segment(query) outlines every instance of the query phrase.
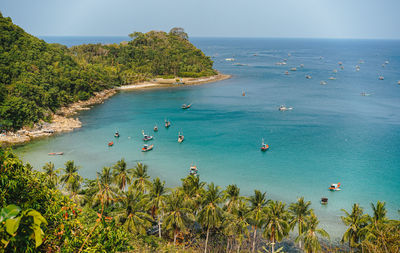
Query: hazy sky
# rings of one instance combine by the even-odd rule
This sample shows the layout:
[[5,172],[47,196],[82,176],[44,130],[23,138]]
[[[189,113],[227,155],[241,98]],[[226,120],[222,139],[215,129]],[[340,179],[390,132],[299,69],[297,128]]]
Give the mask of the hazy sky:
[[0,10],[4,16],[10,16],[14,22],[35,36],[62,35],[100,36],[105,35],[124,36],[134,31],[162,30],[167,31],[176,26],[182,27],[192,36],[223,37],[306,37],[329,38],[381,38],[400,39],[400,0],[140,0],[0,0]]

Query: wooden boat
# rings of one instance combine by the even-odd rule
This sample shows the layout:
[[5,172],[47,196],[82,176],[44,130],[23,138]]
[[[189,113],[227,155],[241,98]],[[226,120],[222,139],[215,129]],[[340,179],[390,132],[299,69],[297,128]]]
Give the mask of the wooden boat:
[[158,128],[156,124],[153,129],[155,133],[156,132],[158,131]]
[[51,152],[53,153],[48,153],[48,155],[62,155],[65,153],[61,152]]
[[165,123],[165,127],[168,128],[170,127],[171,123],[170,122],[166,120]]
[[285,71],[285,75],[289,75],[289,72],[287,71]]
[[110,147],[114,145],[114,142],[112,141],[108,143],[109,148]]
[[150,145],[150,146],[146,144],[145,143],[141,151],[144,152],[145,152],[149,151],[153,149],[154,145]]
[[309,75],[304,76],[307,78],[305,79],[309,79],[313,78]]
[[334,191],[340,191],[341,189],[340,188],[341,184],[339,183],[335,184],[331,184],[331,187],[330,185],[329,190]]
[[324,205],[328,204],[328,198],[324,197],[322,197],[321,200],[321,204]]
[[269,149],[269,145],[264,143],[264,139],[262,139],[262,142],[261,151],[267,151]]
[[384,77],[383,76],[379,76],[379,80],[384,80]]
[[242,96],[245,96],[245,92],[242,92]]
[[191,166],[189,171],[190,175],[197,175],[198,170],[196,166],[194,165]]
[[329,80],[336,80],[336,78],[334,77],[329,77]]
[[294,68],[289,69],[292,71],[297,71],[297,68],[294,67]]
[[324,81],[321,81],[320,84],[322,85],[326,85],[328,83]]
[[120,136],[119,132],[117,131],[114,135],[114,137],[119,138]]
[[191,106],[191,104],[188,105],[184,104],[180,107],[183,109],[189,109]]
[[143,131],[142,129],[143,141],[149,141],[153,139],[153,136],[150,136],[144,133],[144,129]]
[[183,142],[184,138],[184,136],[179,133],[178,136],[178,142],[181,143]]

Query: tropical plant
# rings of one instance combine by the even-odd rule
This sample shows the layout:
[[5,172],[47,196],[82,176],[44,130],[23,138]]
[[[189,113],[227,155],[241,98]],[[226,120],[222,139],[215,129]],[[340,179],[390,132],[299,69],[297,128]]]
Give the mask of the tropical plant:
[[133,187],[133,189],[136,189],[144,194],[151,185],[151,183],[149,180],[150,176],[147,173],[147,165],[138,162],[134,168],[132,172],[133,181],[131,187]]
[[112,176],[111,169],[108,167],[103,167],[102,171],[101,173],[97,173],[97,189],[96,187],[97,192],[94,198],[94,203],[96,204],[100,203],[106,205],[104,206],[109,206],[115,202],[116,200],[116,189],[113,187],[112,182]]
[[240,188],[236,185],[228,185],[226,188],[225,192],[224,190],[224,197],[223,197],[226,202],[224,207],[227,212],[232,212],[232,211],[235,207],[236,209],[242,198],[240,195]]
[[75,183],[81,181],[81,178],[79,174],[78,173],[79,167],[74,164],[74,161],[70,161],[72,160],[65,162],[65,168],[63,169],[64,173],[61,177],[60,181],[65,185],[67,190],[71,191],[73,184],[77,184]]
[[158,231],[159,237],[160,239],[162,234],[161,231],[161,227],[162,211],[165,207],[165,200],[166,196],[165,196],[167,191],[165,187],[164,188],[165,182],[164,180],[162,183],[158,177],[157,178],[153,180],[152,186],[150,190],[150,198],[151,214],[154,220],[156,215],[157,217]]
[[[304,197],[300,197],[297,201],[298,202],[290,204],[289,209],[289,211],[292,217],[290,223],[292,230],[297,224],[298,232],[298,236],[299,236],[303,233],[303,229],[305,225],[305,218],[312,213],[312,209],[310,209],[311,203],[310,201],[304,202]],[[301,240],[299,240],[299,246],[301,249]]]
[[226,232],[224,233],[233,236],[236,242],[237,246],[237,252],[240,252],[241,245],[245,238],[249,236],[249,230],[248,228],[250,224],[248,223],[247,219],[247,215],[249,211],[249,206],[248,208],[247,202],[241,201],[239,201],[236,207],[234,207],[231,211],[231,213],[227,213],[228,216],[229,214],[230,219],[228,219],[228,223],[224,225]]
[[287,210],[285,210],[285,204],[281,202],[275,201],[270,201],[266,208],[264,208],[266,215],[266,220],[265,222],[263,236],[271,242],[271,252],[274,253],[275,251],[274,247],[276,242],[279,242],[287,236],[288,236],[290,228],[289,221],[289,214]]
[[200,177],[198,176],[192,175],[188,175],[187,177],[181,180],[182,181],[182,185],[180,189],[183,193],[185,206],[192,209],[195,215],[197,215],[197,213],[200,208],[202,201],[202,197],[204,194],[204,188],[205,182],[200,181]]
[[113,167],[113,176],[114,182],[118,187],[120,190],[124,191],[126,190],[126,186],[131,183],[131,179],[132,169],[127,169],[127,165],[124,159],[120,159]]
[[42,168],[45,173],[46,176],[48,181],[52,187],[56,187],[59,181],[58,174],[60,170],[59,169],[55,169],[54,164],[51,162],[47,162]]
[[353,204],[352,210],[351,213],[350,213],[343,209],[341,209],[344,213],[345,211],[345,216],[341,216],[341,218],[344,224],[348,227],[345,233],[344,233],[341,241],[344,242],[348,242],[350,247],[355,248],[359,247],[360,240],[361,234],[362,229],[367,225],[368,219],[368,215],[364,214],[363,213],[363,209],[357,204]]
[[202,204],[202,208],[199,213],[198,220],[201,225],[206,229],[206,238],[204,252],[206,253],[207,251],[208,242],[210,229],[216,228],[221,225],[222,215],[223,217],[223,211],[219,204],[223,201],[222,197],[222,193],[219,186],[215,186],[214,183],[210,183],[207,188]]
[[305,226],[303,232],[296,238],[296,242],[300,241],[301,239],[304,243],[304,248],[307,253],[310,253],[317,252],[321,251],[321,245],[319,241],[318,235],[329,239],[329,235],[324,229],[318,228],[319,221],[313,211],[311,211],[310,215],[307,216],[305,220]]
[[265,212],[263,211],[264,207],[270,202],[266,199],[266,192],[262,193],[258,190],[254,190],[254,195],[251,196],[247,199],[250,203],[250,211],[248,214],[248,220],[253,229],[253,235],[252,252],[255,252],[256,246],[257,229],[261,228],[265,222]]

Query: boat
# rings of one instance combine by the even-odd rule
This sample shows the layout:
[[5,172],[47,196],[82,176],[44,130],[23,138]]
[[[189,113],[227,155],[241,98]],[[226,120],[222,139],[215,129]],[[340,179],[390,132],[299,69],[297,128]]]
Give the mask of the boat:
[[148,141],[153,139],[153,136],[150,136],[144,133],[144,130],[142,130],[143,137],[143,141]]
[[334,68],[333,73],[337,73],[338,72],[336,68],[335,70]]
[[242,95],[243,96],[245,96],[245,92],[243,90]]
[[178,138],[178,142],[181,143],[183,142],[184,138],[184,136],[180,134],[180,133],[179,131]]
[[325,81],[321,81],[320,84],[322,85],[326,85],[328,83]]
[[62,155],[65,153],[61,152],[51,152],[53,153],[48,153],[48,155]]
[[196,166],[195,165],[191,165],[190,170],[189,171],[190,175],[197,175],[198,170]]
[[337,63],[341,66],[343,63],[340,61]]
[[285,71],[285,75],[289,75],[289,72],[287,71]]
[[269,149],[269,145],[264,143],[264,139],[262,139],[262,142],[261,151],[267,151]]
[[280,111],[284,111],[291,110],[294,108],[292,107],[287,107],[283,105],[282,105],[277,109]]
[[184,104],[180,107],[183,109],[189,109],[191,106],[191,104],[188,105]]
[[146,152],[152,150],[154,146],[153,144],[151,145],[144,144],[144,145],[141,151],[144,152]]
[[370,96],[371,94],[364,92],[363,93],[362,91],[361,96]]
[[289,69],[292,71],[297,71],[297,68],[294,67],[294,68]]
[[336,80],[336,78],[334,77],[329,77],[329,80]]
[[309,79],[313,78],[309,75],[304,76],[307,78],[305,79]]
[[379,80],[384,80],[384,77],[383,76],[379,76]]
[[119,132],[117,132],[119,131],[115,132],[114,137],[119,138],[120,136]]
[[400,85],[400,81],[398,81],[398,85]]
[[322,197],[321,200],[321,204],[324,205],[328,204],[328,198],[324,197]]
[[291,53],[288,53],[288,57],[292,56],[291,55]]
[[226,58],[225,61],[235,61],[235,59],[233,58]]
[[389,61],[385,61],[385,64],[389,64]]
[[108,143],[109,148],[110,147],[114,145],[114,142],[112,141]]
[[165,128],[169,128],[171,124],[170,121],[166,120],[165,121]]
[[303,68],[304,66],[304,64],[300,64],[300,67]]
[[155,133],[156,132],[158,131],[158,128],[156,124],[153,129]]
[[339,183],[335,184],[331,184],[331,187],[330,185],[329,190],[334,191],[340,191],[341,189],[340,188],[341,184]]
[[344,70],[344,66],[339,67],[342,69],[340,70]]

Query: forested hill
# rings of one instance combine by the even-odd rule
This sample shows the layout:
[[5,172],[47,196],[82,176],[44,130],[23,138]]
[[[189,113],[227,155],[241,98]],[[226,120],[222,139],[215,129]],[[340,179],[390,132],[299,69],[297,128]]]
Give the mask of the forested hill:
[[50,119],[52,113],[62,106],[80,100],[86,100],[96,92],[119,85],[145,80],[156,76],[171,77],[177,76],[186,77],[210,76],[216,73],[212,68],[213,62],[198,49],[188,41],[186,33],[180,29],[174,29],[169,33],[152,31],[148,33],[131,33],[132,41],[109,45],[93,44],[77,46],[71,48],[58,44],[50,44],[27,33],[23,29],[12,23],[11,18],[3,17],[0,12],[0,129],[18,129],[23,126],[32,124],[42,119],[46,120]]

